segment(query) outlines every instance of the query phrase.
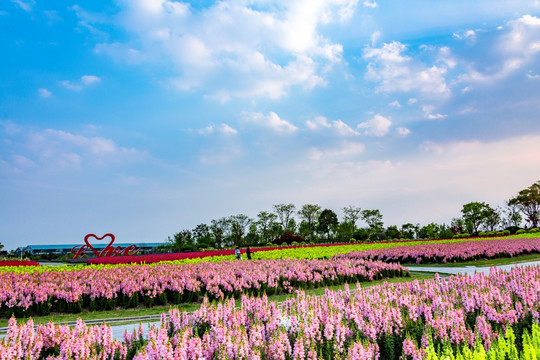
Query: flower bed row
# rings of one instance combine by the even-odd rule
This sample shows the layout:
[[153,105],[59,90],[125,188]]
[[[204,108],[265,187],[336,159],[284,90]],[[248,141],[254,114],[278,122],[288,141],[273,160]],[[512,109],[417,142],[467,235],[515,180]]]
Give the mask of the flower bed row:
[[388,262],[411,263],[443,263],[460,262],[472,260],[497,258],[504,257],[512,257],[520,255],[535,253],[540,254],[540,238],[521,238],[523,239],[502,240],[470,241],[455,243],[426,244],[399,248],[373,249],[364,251],[352,252],[345,254],[338,254],[333,258],[348,259],[367,259],[378,260]]
[[12,354],[11,359],[42,358],[49,355],[58,358],[162,360],[167,359],[368,359],[392,360],[403,359],[454,359],[449,353],[460,353],[462,359],[486,359],[485,352],[492,351],[490,359],[526,359],[534,351],[540,350],[540,339],[537,326],[540,307],[540,267],[514,268],[511,272],[493,270],[489,275],[453,276],[445,280],[438,277],[432,280],[374,286],[354,292],[327,290],[324,297],[306,296],[303,292],[281,304],[269,302],[267,297],[242,297],[241,308],[236,308],[233,300],[211,304],[205,299],[200,309],[191,313],[181,313],[176,309],[170,309],[168,318],[162,315],[161,326],[152,328],[146,335],[141,329],[125,334],[123,341],[113,340],[110,328],[104,325],[87,327],[80,321],[74,329],[52,324],[33,328],[30,323],[18,325],[11,319],[7,339],[0,341],[0,354]]
[[[523,234],[506,237],[448,239],[440,240],[421,240],[399,241],[388,241],[373,243],[320,244],[316,245],[311,245],[293,246],[278,248],[273,247],[257,248],[252,248],[253,257],[259,259],[298,258],[308,259],[321,258],[328,258],[337,254],[374,249],[388,249],[396,247],[411,246],[438,243],[458,243],[468,241],[484,241],[492,239],[511,239],[529,237],[535,234]],[[88,259],[87,264],[147,264],[168,261],[173,261],[185,263],[195,263],[203,261],[209,261],[218,262],[226,260],[234,260],[234,250],[217,250],[215,251],[208,251],[183,253],[123,256]],[[245,248],[240,251],[245,254]]]
[[9,267],[16,266],[14,267],[25,266],[39,266],[41,265],[37,262],[28,260],[1,260],[0,263],[0,267]]
[[204,263],[189,265],[161,264],[150,266],[126,266],[111,268],[91,268],[68,272],[0,273],[0,316],[8,317],[14,314],[18,316],[45,315],[51,312],[79,312],[83,309],[97,310],[102,309],[111,309],[121,306],[126,308],[138,306],[142,302],[146,307],[156,304],[177,303],[199,301],[203,295],[217,300],[245,293],[254,294],[291,292],[298,288],[306,288],[360,281],[368,281],[387,277],[408,276],[408,271],[400,265],[361,260],[283,260],[236,261],[217,263]]

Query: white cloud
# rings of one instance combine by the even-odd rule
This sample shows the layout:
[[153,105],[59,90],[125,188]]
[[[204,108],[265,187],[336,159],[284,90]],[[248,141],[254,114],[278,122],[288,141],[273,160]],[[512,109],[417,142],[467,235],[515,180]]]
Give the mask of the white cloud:
[[83,75],[81,78],[81,80],[82,84],[87,85],[94,84],[92,83],[97,83],[101,82],[101,78],[93,75]]
[[269,128],[277,132],[284,133],[290,133],[295,132],[298,128],[286,120],[280,118],[277,114],[273,112],[269,112],[267,116],[261,113],[253,112],[243,112],[242,117],[244,121],[255,123],[262,126]]
[[[450,221],[452,217],[459,216],[462,205],[471,201],[485,201],[493,206],[502,205],[504,201],[522,189],[538,180],[538,169],[540,165],[540,135],[506,139],[493,142],[468,141],[460,142],[426,144],[431,150],[405,159],[380,161],[352,160],[338,161],[333,158],[321,158],[314,162],[309,162],[298,168],[298,172],[312,179],[309,184],[302,183],[302,187],[290,188],[288,194],[297,204],[313,200],[313,194],[317,194],[316,200],[320,203],[331,202],[335,199],[346,199],[350,203],[355,203],[365,208],[374,207],[380,209],[384,216],[385,224],[400,224],[413,221],[425,224],[433,221],[441,223]],[[511,176],[500,177],[499,172],[503,167]],[[435,196],[439,201],[433,202]]]
[[78,91],[82,90],[82,86],[80,84],[74,83],[68,80],[64,80],[59,83],[66,88],[66,89],[74,91]]
[[397,108],[401,108],[401,105],[398,100],[396,100],[388,104],[389,106]]
[[197,130],[198,133],[202,135],[207,135],[211,134],[218,133],[225,135],[234,135],[238,134],[238,131],[227,124],[223,123],[217,126],[213,124],[208,125],[204,128]]
[[410,130],[410,129],[403,127],[399,127],[395,129],[397,130],[396,131],[399,137],[405,137],[409,135],[411,131]]
[[336,63],[341,62],[342,45],[331,41],[319,32],[319,26],[331,23],[349,21],[359,0],[341,0],[319,1],[303,0],[282,3],[278,6],[270,6],[247,2],[221,1],[207,8],[196,11],[186,4],[170,1],[138,2],[124,2],[117,22],[132,39],[123,43],[103,43],[96,46],[96,52],[108,54],[122,60],[130,59],[153,62],[161,66],[164,62],[172,65],[169,78],[171,83],[182,91],[203,90],[209,97],[224,101],[237,97],[261,97],[278,98],[286,95],[291,87],[311,88],[325,84],[324,75]]
[[454,33],[453,36],[458,39],[461,40],[465,40],[468,44],[472,44],[476,41],[477,35],[476,31],[472,30],[468,30],[462,33]]
[[527,75],[528,78],[531,79],[537,80],[540,79],[540,75],[531,73],[530,71]]
[[358,129],[363,130],[365,135],[371,135],[381,137],[387,134],[392,124],[390,118],[385,117],[377,113],[373,118],[369,120],[358,125]]
[[374,8],[378,7],[378,6],[377,2],[373,1],[369,1],[367,0],[363,2],[363,4],[365,7]]
[[309,149],[308,155],[309,159],[317,161],[327,159],[344,158],[348,158],[352,156],[355,156],[361,153],[365,150],[364,144],[349,141],[345,141],[337,145],[336,147],[323,149],[316,147]]
[[410,98],[409,100],[408,98],[407,104],[411,105],[416,103],[418,100],[415,98]]
[[101,78],[97,76],[93,75],[82,75],[80,81],[78,82],[73,82],[68,80],[64,80],[59,83],[66,88],[66,89],[74,91],[80,91],[85,87],[89,86],[93,84],[101,82]]
[[450,90],[446,84],[445,75],[447,71],[447,66],[428,66],[405,55],[407,48],[404,44],[395,41],[391,43],[385,43],[379,48],[369,47],[365,49],[363,57],[370,62],[367,67],[366,79],[380,83],[377,90],[388,93],[395,92],[402,92],[419,91],[426,96],[446,97],[450,94]]
[[352,136],[359,135],[359,132],[355,130],[341,120],[335,120],[330,123],[325,117],[321,116],[317,116],[315,119],[306,121],[306,125],[308,129],[313,131],[321,129],[333,129],[338,135],[343,136]]
[[381,32],[380,31],[376,31],[372,33],[370,37],[371,39],[371,46],[374,47],[377,43],[381,36]]
[[425,105],[421,107],[424,113],[424,117],[431,120],[446,118],[448,116],[438,113],[434,113],[435,109],[435,107],[430,105]]
[[17,5],[23,10],[27,12],[31,12],[34,5],[35,5],[35,1],[33,0],[28,1],[18,0],[11,0],[12,2],[13,3]]
[[235,159],[242,157],[243,153],[240,147],[236,145],[232,144],[227,145],[216,148],[207,149],[203,149],[199,157],[200,162],[205,165],[216,165],[229,163]]
[[460,77],[460,81],[475,83],[491,84],[506,78],[510,75],[523,68],[527,65],[538,61],[540,57],[540,18],[529,15],[524,15],[518,19],[508,22],[507,26],[498,36],[495,50],[498,54],[497,58],[498,62],[495,66],[491,66],[486,70],[479,70],[471,65],[467,73]]
[[54,171],[58,169],[75,170],[83,166],[99,166],[110,163],[117,163],[136,161],[146,157],[146,154],[135,149],[118,146],[113,140],[97,136],[91,137],[54,129],[46,129],[38,131],[29,131],[25,129],[20,129],[16,132],[6,133],[9,137],[9,146],[12,157],[5,165],[14,173],[19,173],[30,169],[39,170]]
[[52,96],[52,94],[48,89],[44,88],[39,88],[38,91],[40,97],[43,98],[48,98]]

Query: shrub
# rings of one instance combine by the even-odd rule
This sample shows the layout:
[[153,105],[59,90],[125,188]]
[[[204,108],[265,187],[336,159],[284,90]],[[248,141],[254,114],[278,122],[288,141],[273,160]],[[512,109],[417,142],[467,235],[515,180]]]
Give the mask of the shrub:
[[530,233],[536,233],[540,232],[540,229],[538,228],[532,228],[527,232]]
[[520,230],[517,230],[515,234],[522,234],[527,233],[527,231],[523,229],[518,229]]
[[506,230],[510,231],[511,234],[515,234],[519,229],[520,231],[520,227],[516,226],[510,226],[505,229]]
[[511,231],[507,229],[502,231],[502,235],[510,235],[511,233]]
[[483,236],[487,236],[487,233],[485,232],[480,232],[479,231],[478,236],[483,237]]
[[353,234],[353,238],[359,241],[364,241],[368,239],[369,237],[369,233],[367,229],[361,228],[359,229],[357,229]]
[[287,231],[284,231],[280,238],[280,242],[283,244],[290,244],[295,240],[294,236],[290,231],[286,230]]

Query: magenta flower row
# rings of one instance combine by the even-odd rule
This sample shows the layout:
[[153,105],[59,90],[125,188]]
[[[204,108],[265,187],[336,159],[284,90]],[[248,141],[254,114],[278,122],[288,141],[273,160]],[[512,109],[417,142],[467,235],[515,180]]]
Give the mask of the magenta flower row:
[[29,260],[4,260],[0,261],[0,267],[3,266],[39,266],[41,265],[37,262]]
[[138,265],[117,267],[89,268],[71,271],[50,271],[27,273],[6,272],[0,273],[0,309],[6,310],[15,307],[26,310],[39,304],[44,304],[54,307],[57,302],[80,304],[98,299],[130,298],[134,296],[152,298],[174,294],[178,298],[188,294],[193,295],[196,299],[205,295],[218,299],[246,292],[261,294],[265,292],[291,292],[298,287],[355,281],[367,281],[389,276],[403,276],[409,273],[401,265],[370,261],[362,259],[300,260],[278,259],[280,260],[233,261],[179,265],[175,264],[160,264],[149,266]]
[[452,243],[442,243],[375,249],[336,255],[333,258],[350,259],[368,259],[404,263],[443,263],[460,262],[469,260],[484,259],[488,259],[500,257],[512,257],[525,254],[536,253],[540,253],[540,238],[525,238],[521,239],[471,241]]
[[206,299],[200,309],[192,313],[181,313],[176,309],[169,310],[169,317],[162,316],[161,326],[152,328],[147,334],[140,329],[124,335],[123,341],[113,340],[110,328],[106,326],[85,326],[81,321],[73,329],[52,323],[34,328],[32,323],[17,325],[14,319],[10,320],[8,334],[0,343],[0,359],[37,359],[47,353],[53,359],[133,359],[137,360],[246,359],[353,359],[357,360],[390,359],[423,359],[429,342],[446,343],[457,346],[465,344],[472,345],[478,338],[486,348],[510,326],[518,331],[539,320],[540,294],[540,267],[514,268],[510,273],[493,269],[490,275],[454,276],[447,279],[436,278],[428,281],[381,285],[363,289],[356,292],[327,290],[324,296],[306,296],[303,292],[281,304],[269,302],[267,297],[242,297],[241,307],[236,309],[234,300],[210,304]]

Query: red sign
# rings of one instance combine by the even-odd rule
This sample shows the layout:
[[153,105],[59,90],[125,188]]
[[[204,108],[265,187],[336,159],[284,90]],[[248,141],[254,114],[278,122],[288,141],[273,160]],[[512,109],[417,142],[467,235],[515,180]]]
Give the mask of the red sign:
[[[108,257],[120,255],[128,256],[131,255],[135,255],[139,250],[136,245],[131,245],[124,248],[120,246],[114,247],[113,244],[115,240],[115,235],[108,233],[101,237],[99,237],[94,234],[89,234],[84,237],[85,245],[73,247],[71,251],[74,256],[74,259],[84,255],[87,250],[91,250],[97,257]],[[110,241],[106,247],[99,252],[96,248],[95,249],[89,241],[89,238],[94,238],[97,240],[102,240],[109,237]]]

